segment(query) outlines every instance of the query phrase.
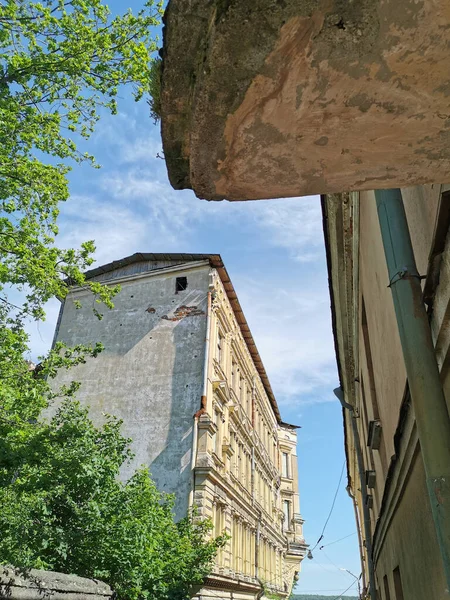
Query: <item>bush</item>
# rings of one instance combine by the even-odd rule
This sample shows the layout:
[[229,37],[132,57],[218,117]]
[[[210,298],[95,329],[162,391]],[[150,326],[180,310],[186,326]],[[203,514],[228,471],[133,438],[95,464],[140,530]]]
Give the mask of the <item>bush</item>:
[[218,548],[226,541],[224,537],[212,539],[208,536],[212,525],[209,521],[199,521],[192,513],[176,524],[173,514],[173,497],[159,492],[146,469],[138,470],[127,483],[120,482],[118,476],[121,465],[130,459],[129,441],[120,434],[120,421],[108,416],[104,425],[97,429],[90,420],[86,410],[69,397],[48,423],[42,420],[20,425],[20,420],[2,421],[0,429],[0,502],[3,508],[0,514],[0,562],[24,568],[32,567],[59,571],[105,580],[116,592],[121,600],[135,600],[142,598],[181,600],[189,598],[192,586],[200,585],[210,570]]

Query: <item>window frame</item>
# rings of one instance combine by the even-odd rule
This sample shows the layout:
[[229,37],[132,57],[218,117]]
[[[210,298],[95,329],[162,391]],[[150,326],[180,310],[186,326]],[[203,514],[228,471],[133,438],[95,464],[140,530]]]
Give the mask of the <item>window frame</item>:
[[405,596],[404,595],[402,581],[401,577],[400,568],[398,565],[393,571],[393,578],[394,588],[395,600],[404,600]]
[[291,511],[291,501],[287,499],[283,499],[283,513],[284,517],[283,524],[283,531],[286,532],[290,531],[291,522],[292,518]]
[[[176,277],[175,286],[175,294],[182,292],[187,290],[188,284],[187,276],[178,276],[180,277]],[[185,285],[184,286],[184,287],[181,286]]]
[[291,468],[290,453],[286,451],[282,450],[281,455],[281,473],[282,477],[288,479],[292,479],[291,474]]
[[223,347],[224,337],[221,331],[219,330],[218,332],[216,350],[216,359],[219,365],[221,366],[223,365],[224,349]]

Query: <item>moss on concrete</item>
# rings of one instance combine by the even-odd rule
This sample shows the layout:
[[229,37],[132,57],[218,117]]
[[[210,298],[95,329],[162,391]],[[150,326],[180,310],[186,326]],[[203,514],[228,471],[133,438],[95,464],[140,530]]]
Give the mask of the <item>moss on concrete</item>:
[[[183,0],[170,0],[164,19],[163,42],[163,52],[164,68],[162,82],[162,129],[164,149],[171,184],[176,189],[191,188],[190,158],[190,140],[198,128],[202,128],[203,136],[212,147],[202,149],[206,160],[220,160],[217,144],[221,137],[227,116],[239,106],[250,84],[258,73],[263,72],[270,77],[270,68],[265,65],[265,60],[277,42],[280,29],[290,18],[299,14],[309,16],[319,6],[319,0],[253,0],[249,3],[238,0],[194,0],[188,3]],[[210,100],[214,98],[214,113],[209,112]],[[204,165],[208,173],[213,165]],[[201,178],[202,174],[197,171],[196,176]]]

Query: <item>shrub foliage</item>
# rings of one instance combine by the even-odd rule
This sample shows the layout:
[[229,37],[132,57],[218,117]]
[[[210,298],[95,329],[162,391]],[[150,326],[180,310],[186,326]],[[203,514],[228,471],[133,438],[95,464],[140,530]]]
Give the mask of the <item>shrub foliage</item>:
[[[117,113],[116,97],[123,86],[131,86],[136,101],[149,96],[158,86],[159,69],[153,66],[156,45],[151,29],[159,23],[163,2],[147,1],[137,15],[129,11],[113,18],[103,0],[0,0],[0,507],[0,562],[17,566],[52,569],[106,580],[124,600],[143,598],[180,600],[188,597],[192,586],[201,583],[223,538],[211,539],[209,523],[190,515],[176,524],[172,513],[173,498],[159,493],[146,470],[138,470],[126,484],[118,480],[120,466],[130,458],[129,442],[120,435],[120,422],[109,416],[102,427],[96,427],[74,399],[77,383],[55,391],[49,384],[57,372],[96,356],[103,349],[97,344],[68,348],[59,342],[34,370],[23,358],[29,353],[26,321],[45,319],[45,303],[52,298],[65,299],[71,283],[90,288],[98,304],[110,307],[117,290],[85,279],[83,272],[93,261],[94,243],[90,240],[77,249],[60,248],[57,243],[59,204],[69,199],[68,172],[76,163],[87,162],[96,167],[95,159],[77,146],[93,132],[102,112]],[[56,396],[65,399],[50,421],[42,418],[42,413]]]

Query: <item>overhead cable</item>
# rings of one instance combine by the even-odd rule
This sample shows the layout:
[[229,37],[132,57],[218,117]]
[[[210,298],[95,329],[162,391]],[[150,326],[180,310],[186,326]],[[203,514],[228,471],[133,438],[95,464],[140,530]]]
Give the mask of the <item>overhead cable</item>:
[[343,475],[346,462],[345,460],[344,460],[338,484],[336,489],[331,507],[327,518],[324,525],[320,536],[314,547],[310,550],[311,554],[319,544],[322,539],[323,539],[325,530],[330,519],[334,508],[337,497],[340,487],[342,480]]

